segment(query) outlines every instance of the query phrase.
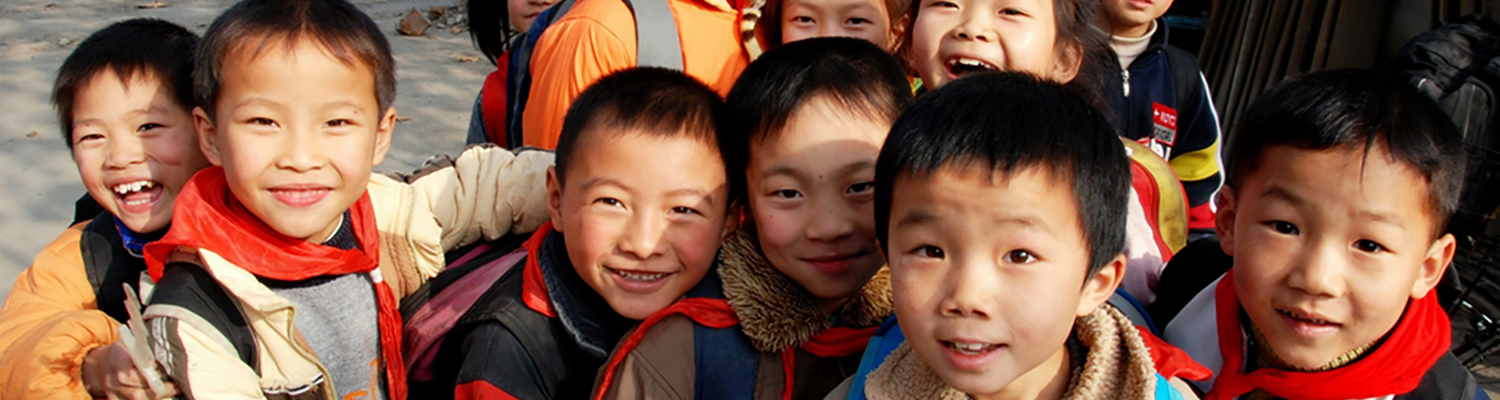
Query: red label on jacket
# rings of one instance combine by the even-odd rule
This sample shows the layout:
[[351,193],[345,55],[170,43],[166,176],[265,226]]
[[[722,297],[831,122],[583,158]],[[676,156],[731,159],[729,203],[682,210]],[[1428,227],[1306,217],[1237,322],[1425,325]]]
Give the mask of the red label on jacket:
[[1170,159],[1170,151],[1175,142],[1177,131],[1177,114],[1175,110],[1160,103],[1152,102],[1152,109],[1153,131],[1149,138],[1143,138],[1138,142],[1151,149],[1164,159]]

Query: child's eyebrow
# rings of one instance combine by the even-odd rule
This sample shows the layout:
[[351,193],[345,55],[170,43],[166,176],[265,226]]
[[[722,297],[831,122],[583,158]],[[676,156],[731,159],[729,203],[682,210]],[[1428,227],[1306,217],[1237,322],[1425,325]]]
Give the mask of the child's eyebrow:
[[916,210],[911,212],[910,212],[899,220],[894,227],[898,229],[910,227],[916,225],[921,225],[938,219],[938,215],[925,210]]
[[704,199],[710,206],[716,205],[716,196],[712,196],[709,192],[699,188],[682,188],[669,191],[666,195],[668,197],[687,196]]
[[627,192],[635,192],[632,188],[614,179],[601,177],[590,177],[583,182],[580,188],[586,190],[598,186],[610,186],[618,188]]
[[1403,220],[1392,213],[1367,210],[1361,210],[1356,213],[1358,220],[1385,225],[1398,229],[1404,229],[1405,225]]
[[1262,193],[1262,197],[1282,200],[1291,203],[1295,207],[1302,208],[1311,204],[1311,201],[1302,196],[1292,192],[1289,190],[1280,186],[1272,185]]

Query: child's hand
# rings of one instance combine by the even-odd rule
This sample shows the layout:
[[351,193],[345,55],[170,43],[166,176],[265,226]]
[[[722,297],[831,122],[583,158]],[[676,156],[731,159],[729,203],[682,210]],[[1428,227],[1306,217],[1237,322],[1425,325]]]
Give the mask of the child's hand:
[[132,360],[128,351],[121,341],[111,345],[96,348],[88,352],[82,364],[82,380],[90,395],[95,398],[143,400],[151,400],[175,396],[179,393],[172,383],[166,383],[164,393],[153,394]]

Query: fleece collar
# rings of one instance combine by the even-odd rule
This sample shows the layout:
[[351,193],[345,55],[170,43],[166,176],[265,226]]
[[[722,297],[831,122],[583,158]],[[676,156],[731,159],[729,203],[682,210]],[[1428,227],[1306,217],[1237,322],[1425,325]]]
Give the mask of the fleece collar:
[[860,328],[877,326],[894,312],[891,298],[889,269],[883,266],[862,289],[832,318],[824,318],[813,303],[811,294],[774,268],[764,257],[752,228],[744,228],[725,242],[721,250],[719,273],[722,278],[724,296],[740,321],[744,332],[758,351],[777,352],[792,346],[801,346],[813,337],[834,326],[833,320],[839,321],[838,326]]
[[[1155,397],[1156,375],[1149,350],[1139,332],[1122,313],[1105,304],[1088,315],[1076,320],[1073,335],[1069,341],[1073,367],[1064,399],[1151,399]],[[924,362],[914,353],[908,343],[903,343],[877,368],[867,377],[865,391],[870,400],[920,398],[953,400],[968,399],[967,395],[949,386]]]
[[553,231],[547,234],[538,250],[537,259],[552,308],[579,347],[596,359],[604,359],[634,322],[616,313],[602,297],[583,281],[571,264],[566,251],[562,233]]

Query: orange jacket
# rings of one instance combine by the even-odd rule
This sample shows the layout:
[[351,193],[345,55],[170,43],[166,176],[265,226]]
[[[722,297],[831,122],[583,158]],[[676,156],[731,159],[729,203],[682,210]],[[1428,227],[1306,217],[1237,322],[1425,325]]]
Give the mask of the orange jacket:
[[[589,84],[610,73],[635,66],[637,62],[636,28],[631,12],[621,0],[578,0],[571,10],[552,24],[538,40],[531,61],[532,82],[528,101],[523,116],[524,145],[555,149],[568,107]],[[725,0],[669,0],[682,42],[684,72],[702,81],[722,95],[726,95],[750,59],[741,41],[740,26],[741,12]]]
[[87,278],[79,242],[82,231],[88,222],[83,222],[69,228],[45,248],[16,280],[0,312],[0,399],[91,399],[81,382],[81,365],[89,350],[114,343],[118,338],[117,330],[118,322],[98,309],[94,289]]

